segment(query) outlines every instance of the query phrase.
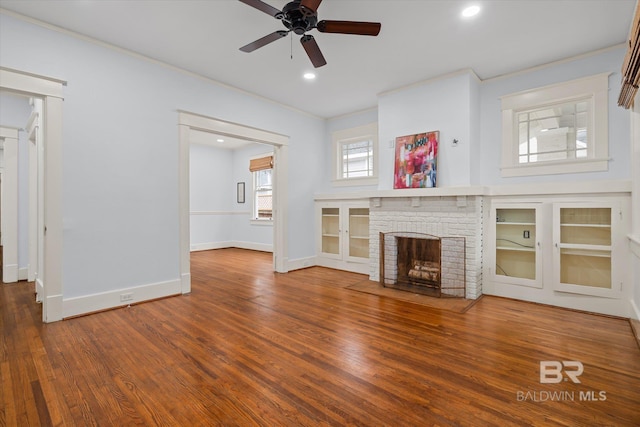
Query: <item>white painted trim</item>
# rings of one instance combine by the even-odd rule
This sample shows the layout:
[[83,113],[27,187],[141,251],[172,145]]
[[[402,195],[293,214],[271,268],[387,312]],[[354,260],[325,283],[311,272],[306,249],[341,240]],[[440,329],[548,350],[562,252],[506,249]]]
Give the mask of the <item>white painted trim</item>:
[[341,270],[348,271],[365,275],[368,277],[370,272],[370,265],[369,261],[363,263],[357,262],[351,262],[344,260],[328,258],[323,256],[316,256],[316,265],[318,266]]
[[25,268],[18,268],[18,272],[17,277],[18,275],[18,281],[24,281],[28,280],[28,268],[24,267]]
[[36,302],[42,302],[42,297],[44,293],[44,289],[42,280],[36,277],[35,284]]
[[[126,288],[100,293],[73,298],[63,299],[63,317],[65,318],[123,306],[169,296],[178,295],[181,293],[181,285],[180,280],[172,280],[164,282]],[[121,294],[133,294],[132,299],[128,301],[121,301]]]
[[63,98],[63,88],[66,84],[65,81],[53,78],[33,74],[0,66],[0,87],[23,93],[34,94],[51,97]]
[[640,320],[640,309],[636,304],[634,300],[630,300],[630,315],[629,317],[634,319],[636,320]]
[[623,43],[585,53],[554,61],[524,69],[500,75],[482,80],[482,83],[497,81],[522,75],[552,67],[591,57],[615,50],[627,48],[629,44]]
[[0,127],[0,137],[4,142],[3,146],[4,154],[4,166],[2,170],[2,193],[1,213],[2,217],[2,243],[3,247],[2,260],[2,282],[7,283],[13,283],[18,281],[18,162],[18,129],[5,127]]
[[180,124],[196,130],[214,132],[219,135],[237,137],[251,141],[265,144],[286,146],[290,142],[287,136],[235,123],[212,118],[186,111],[178,110]]
[[[608,99],[609,77],[612,73],[607,72],[568,81],[522,91],[500,97],[502,113],[501,174],[504,177],[525,176],[602,171],[608,170]],[[542,107],[546,105],[572,102],[580,99],[589,102],[589,141],[594,142],[588,146],[588,159],[571,161],[555,162],[544,162],[525,164],[519,164],[518,137],[518,131],[516,123],[517,114],[521,111]]]
[[16,283],[19,279],[19,268],[17,263],[15,264],[9,264],[3,265],[3,272],[2,283]]
[[288,261],[288,271],[292,271],[311,267],[316,266],[316,256],[301,258]]
[[483,287],[484,294],[516,299],[521,300],[567,308],[577,310],[614,316],[625,317],[629,317],[630,305],[625,301],[620,299],[606,298],[582,295],[578,297],[574,294],[560,292],[544,293],[535,288],[519,287],[518,295],[514,296],[512,285],[497,283],[493,283],[492,286]]
[[229,215],[248,215],[252,214],[248,211],[191,211],[189,214],[193,216],[208,216]]
[[[54,322],[62,320],[63,316],[63,294],[57,294],[53,295],[48,295],[42,299],[43,311],[43,322],[48,323]],[[43,294],[47,290],[46,286],[43,286]]]
[[213,242],[193,244],[190,245],[191,249],[191,252],[203,251],[219,249],[234,248],[244,249],[257,251],[264,252],[273,252],[273,245],[253,242],[233,241],[224,241],[220,242]]
[[526,165],[509,167],[501,167],[501,173],[503,177],[517,177],[539,175],[562,174],[607,171],[610,159],[609,158],[601,159],[595,159],[577,160],[574,162],[551,162],[531,163]]
[[44,173],[43,180],[47,184],[43,190],[45,226],[47,230],[43,245],[44,259],[43,275],[41,279],[43,284],[43,305],[42,314],[44,322],[51,322],[61,320],[62,316],[63,274],[62,276],[63,256],[62,186],[62,107],[63,81],[5,68],[0,68],[0,89],[32,95],[43,99],[44,122],[43,140],[46,147],[43,163]]
[[631,193],[632,189],[631,180],[607,180],[605,181],[588,181],[552,183],[521,184],[497,186],[444,187],[419,189],[381,190],[364,191],[356,193],[351,192],[324,194],[317,194],[313,197],[315,201],[357,200],[379,198],[394,198],[464,196],[512,196],[535,195],[562,195],[566,194],[577,195],[589,195],[602,194],[613,195],[614,193],[627,194]]
[[[243,139],[273,146],[275,187],[273,206],[274,239],[273,248],[274,270],[283,273],[287,273],[288,245],[287,209],[288,193],[288,150],[289,138],[283,135],[184,111],[178,111],[179,139],[179,211],[180,233],[180,274],[184,281],[190,279],[190,237],[189,180],[190,130],[194,129]],[[182,288],[183,293],[190,289],[190,283],[183,283]]]
[[[359,126],[335,131],[332,134],[332,185],[338,186],[361,185],[374,185],[378,183],[378,165],[379,159],[378,126],[378,122],[374,122]],[[372,139],[373,151],[372,157],[373,165],[372,176],[356,178],[343,178],[341,172],[343,168],[341,147],[343,143],[357,142]]]
[[224,241],[222,242],[217,242],[199,243],[190,245],[190,251],[193,252],[212,250],[229,248],[233,247],[233,241]]
[[631,253],[635,255],[635,257],[640,259],[640,235],[629,234],[628,237],[629,241],[629,245]]
[[250,225],[257,226],[273,226],[273,220],[265,219],[253,219],[253,218],[249,220],[250,224]]
[[265,252],[273,253],[273,245],[268,244],[264,244],[252,242],[234,241],[232,247],[243,249],[258,251]]

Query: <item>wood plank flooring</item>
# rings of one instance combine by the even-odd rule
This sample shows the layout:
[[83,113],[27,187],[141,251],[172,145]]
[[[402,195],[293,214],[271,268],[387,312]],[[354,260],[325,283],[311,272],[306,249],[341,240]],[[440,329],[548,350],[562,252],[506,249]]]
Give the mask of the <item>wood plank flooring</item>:
[[[272,273],[270,254],[230,249],[192,253],[192,293],[50,324],[41,324],[41,308],[33,302],[33,284],[21,283],[0,285],[0,329],[3,333],[0,348],[0,426],[155,426],[432,426],[640,426],[640,353],[628,321],[487,296],[463,314],[345,289],[367,277],[318,267],[285,274]],[[540,361],[579,361],[585,366],[579,382],[540,383]]]

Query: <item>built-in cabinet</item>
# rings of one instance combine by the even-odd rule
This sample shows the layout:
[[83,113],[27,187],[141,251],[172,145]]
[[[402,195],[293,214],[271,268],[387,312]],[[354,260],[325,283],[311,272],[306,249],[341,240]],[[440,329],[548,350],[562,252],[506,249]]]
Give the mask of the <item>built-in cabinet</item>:
[[[612,298],[620,298],[626,263],[624,256],[625,232],[620,229],[623,212],[620,203],[614,200],[608,201],[588,200],[577,202],[561,202],[549,201],[518,203],[495,201],[491,203],[487,240],[490,257],[484,258],[489,261],[487,290],[499,289],[499,294],[517,297],[521,293],[507,290],[509,285],[541,289],[545,288],[557,292]],[[521,291],[522,294],[533,295],[529,292]]]
[[323,266],[368,274],[369,268],[369,210],[368,201],[363,202],[349,201],[337,201],[335,202],[320,202],[316,204],[318,225],[316,229],[320,231],[317,248],[317,264]]
[[541,244],[538,238],[537,230],[541,221],[539,204],[495,204],[492,209],[492,215],[494,226],[492,230],[495,246],[495,280],[502,282],[534,287],[542,287],[542,263],[540,257]]
[[616,258],[620,244],[614,241],[615,231],[622,213],[618,207],[607,204],[585,206],[573,204],[554,204],[553,209],[554,253],[554,282],[556,290],[577,293],[599,296],[615,296],[620,290],[622,280],[613,267],[613,263]]

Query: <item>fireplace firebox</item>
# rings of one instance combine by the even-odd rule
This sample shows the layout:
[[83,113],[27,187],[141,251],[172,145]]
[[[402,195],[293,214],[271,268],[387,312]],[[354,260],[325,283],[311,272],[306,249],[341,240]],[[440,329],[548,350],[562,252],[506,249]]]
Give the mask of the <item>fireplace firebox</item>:
[[466,288],[465,260],[465,239],[461,237],[439,237],[427,234],[407,232],[394,232],[392,233],[380,233],[380,276],[383,286],[435,297],[464,297]]

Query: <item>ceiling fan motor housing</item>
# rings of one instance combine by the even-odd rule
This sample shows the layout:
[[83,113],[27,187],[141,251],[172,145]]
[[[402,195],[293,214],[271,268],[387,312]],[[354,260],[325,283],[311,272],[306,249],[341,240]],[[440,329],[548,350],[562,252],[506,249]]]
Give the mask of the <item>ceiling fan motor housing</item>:
[[310,15],[305,15],[300,8],[300,0],[296,0],[289,3],[283,7],[282,12],[283,15],[281,19],[285,27],[298,35],[301,35],[310,30],[316,27],[317,21],[317,15],[314,14]]

